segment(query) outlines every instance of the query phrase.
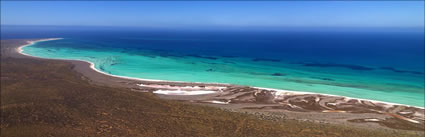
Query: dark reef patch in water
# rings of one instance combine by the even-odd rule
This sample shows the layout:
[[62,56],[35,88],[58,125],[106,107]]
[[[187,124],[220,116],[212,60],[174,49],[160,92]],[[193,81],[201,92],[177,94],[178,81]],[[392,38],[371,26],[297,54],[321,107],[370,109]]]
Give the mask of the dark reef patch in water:
[[423,72],[413,71],[403,70],[399,70],[392,67],[380,67],[379,69],[392,71],[398,73],[405,73],[416,74],[420,75],[421,74],[425,74]]
[[363,66],[355,65],[344,64],[340,64],[324,63],[307,63],[303,64],[303,66],[310,67],[320,67],[324,68],[331,67],[335,67],[346,68],[354,70],[374,70],[374,68],[367,67]]
[[252,61],[257,62],[261,61],[272,62],[279,62],[281,61],[277,59],[273,59],[259,58],[254,58],[256,59],[252,59]]
[[214,57],[202,56],[194,54],[190,54],[185,56],[200,58],[213,60],[217,60],[218,59]]
[[117,63],[114,63],[110,64],[110,66],[113,66],[119,64]]
[[184,56],[172,54],[166,53],[158,53],[157,57],[158,56],[166,58],[169,57],[183,58],[184,58]]
[[323,80],[330,81],[335,81],[335,80],[330,78],[316,77],[311,77],[311,78]]
[[152,55],[143,55],[143,56],[151,58],[156,58],[156,56]]
[[270,75],[274,76],[286,76],[286,74],[278,73],[274,73]]
[[211,72],[215,70],[212,69],[208,69],[205,71]]

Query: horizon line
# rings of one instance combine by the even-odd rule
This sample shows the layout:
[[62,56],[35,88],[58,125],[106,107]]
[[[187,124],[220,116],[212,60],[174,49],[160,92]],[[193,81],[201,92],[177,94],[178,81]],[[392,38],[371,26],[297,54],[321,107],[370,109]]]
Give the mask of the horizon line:
[[0,24],[0,26],[35,26],[56,27],[112,27],[133,28],[198,28],[202,27],[209,28],[413,28],[421,28],[425,29],[425,26],[288,26],[238,26],[228,26],[208,25],[196,25],[170,26],[132,26],[112,25],[62,25],[36,24]]

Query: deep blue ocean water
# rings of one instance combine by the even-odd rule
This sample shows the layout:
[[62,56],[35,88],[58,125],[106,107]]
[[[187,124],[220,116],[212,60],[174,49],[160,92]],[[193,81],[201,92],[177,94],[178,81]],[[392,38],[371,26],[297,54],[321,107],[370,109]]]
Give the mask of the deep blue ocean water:
[[49,58],[80,59],[87,60],[95,63],[98,69],[111,74],[142,78],[200,82],[217,82],[282,89],[323,93],[370,99],[419,106],[424,106],[424,31],[420,29],[340,29],[334,28],[312,29],[263,29],[244,30],[240,29],[228,30],[187,30],[145,29],[94,27],[71,27],[10,26],[2,28],[2,39],[21,38],[42,38],[61,37],[66,39],[54,41],[43,42],[24,48],[25,53],[37,56]]

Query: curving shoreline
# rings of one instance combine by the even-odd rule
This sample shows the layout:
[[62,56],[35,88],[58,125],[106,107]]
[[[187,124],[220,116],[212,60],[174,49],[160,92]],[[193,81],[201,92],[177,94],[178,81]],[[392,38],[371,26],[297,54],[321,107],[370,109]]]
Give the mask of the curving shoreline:
[[[73,60],[82,61],[90,64],[90,68],[96,71],[97,72],[110,76],[118,78],[128,79],[133,80],[147,81],[156,82],[174,82],[185,83],[189,83],[189,82],[179,81],[158,80],[152,79],[132,78],[134,77],[121,76],[110,74],[103,72],[95,68],[95,64],[91,62],[85,60],[71,59]],[[62,38],[48,38],[50,39],[45,39],[30,41],[26,41],[29,43],[18,47],[16,51],[21,54],[27,56],[44,59],[50,59],[52,58],[45,58],[34,56],[24,53],[22,48],[28,46],[32,45],[38,42],[48,41],[64,39]],[[210,83],[194,82],[190,82],[191,83],[209,84],[218,84],[229,85],[231,84],[223,83]],[[61,60],[70,61],[70,59],[52,59],[54,60]]]
[[[136,78],[124,76],[120,76],[106,73],[99,70],[95,68],[95,64],[91,62],[85,60],[71,59],[73,60],[67,59],[54,59],[52,60],[76,61],[74,60],[79,61],[85,62],[90,64],[89,67],[93,70],[104,75],[110,76],[112,77],[130,80],[142,81],[149,82],[164,82],[171,83],[192,84],[210,84],[228,86],[239,86],[226,83],[216,83],[194,82],[174,81],[162,80],[150,79]],[[336,97],[342,97],[348,99],[355,99],[361,101],[369,101],[375,103],[379,103],[387,105],[392,105],[392,106],[396,105],[400,106],[413,107],[421,109],[425,109],[425,107],[415,106],[403,104],[395,103],[388,102],[375,100],[359,98],[348,97],[344,96],[328,94],[310,92],[300,91],[287,90],[279,89],[268,88],[256,87],[251,87],[253,88],[263,90],[275,91],[279,92],[290,93],[301,95],[309,94],[320,95]],[[24,53],[22,48],[28,46],[30,46],[36,43],[46,41],[59,40],[64,38],[49,38],[47,39],[33,40],[27,41],[27,44],[23,45],[20,46],[16,48],[16,52],[22,55],[23,55],[36,58],[47,59],[51,59],[49,58],[45,58],[34,56]]]
[[253,114],[260,117],[266,117],[274,119],[293,119],[303,121],[323,122],[335,124],[350,125],[366,128],[379,128],[395,130],[402,129],[421,131],[425,128],[425,108],[400,104],[366,99],[361,99],[335,95],[307,92],[275,89],[269,88],[242,86],[230,84],[214,83],[190,82],[158,80],[135,78],[123,76],[111,75],[96,69],[94,63],[85,60],[55,59],[43,58],[23,53],[23,47],[31,45],[38,42],[52,40],[57,40],[62,38],[52,38],[50,39],[28,40],[21,40],[22,45],[18,44],[12,47],[7,50],[13,57],[65,61],[74,65],[72,69],[83,75],[82,79],[87,79],[89,83],[97,84],[112,87],[122,87],[137,92],[149,92],[153,93],[160,98],[175,100],[196,104],[207,105],[220,108],[226,110]]

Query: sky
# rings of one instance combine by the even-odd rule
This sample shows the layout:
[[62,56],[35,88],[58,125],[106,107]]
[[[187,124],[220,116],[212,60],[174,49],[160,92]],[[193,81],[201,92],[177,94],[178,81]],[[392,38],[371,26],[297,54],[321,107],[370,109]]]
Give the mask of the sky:
[[319,2],[305,1],[225,1],[161,1],[157,2],[149,1],[133,1],[117,2],[112,1],[108,2],[104,1],[61,1],[57,2],[51,1],[1,1],[1,25],[53,25],[84,26],[127,26],[150,27],[206,27],[210,26],[215,27],[424,27],[424,1],[408,1],[404,2],[398,1],[324,1]]

